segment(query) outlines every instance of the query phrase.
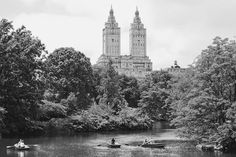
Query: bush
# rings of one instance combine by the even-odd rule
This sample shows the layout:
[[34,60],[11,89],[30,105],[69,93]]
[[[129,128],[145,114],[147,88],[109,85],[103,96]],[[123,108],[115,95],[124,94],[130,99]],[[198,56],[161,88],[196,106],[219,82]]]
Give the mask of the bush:
[[151,120],[145,115],[141,115],[139,111],[136,109],[131,108],[127,107],[122,110],[121,111],[119,115],[113,115],[112,112],[113,111],[109,106],[103,105],[93,105],[88,111],[84,111],[79,115],[72,116],[71,118],[75,132],[86,131],[102,131],[123,130],[128,130],[133,129],[131,130],[150,129],[152,126],[152,120]]
[[40,112],[38,119],[39,117],[39,120],[44,121],[51,120],[49,119],[56,118],[62,118],[66,117],[66,112],[67,114],[66,109],[68,109],[64,106],[58,103],[55,103],[45,100],[42,101],[43,104],[39,104],[39,114]]

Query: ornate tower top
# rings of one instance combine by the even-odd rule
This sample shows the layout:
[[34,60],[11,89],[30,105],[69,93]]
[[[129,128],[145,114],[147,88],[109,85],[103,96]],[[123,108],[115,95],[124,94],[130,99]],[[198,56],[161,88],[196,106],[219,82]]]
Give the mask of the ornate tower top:
[[115,19],[114,12],[112,6],[111,7],[111,8],[109,12],[108,20],[105,24],[106,29],[107,28],[118,27],[118,24]]
[[136,6],[135,16],[133,20],[133,23],[131,24],[131,28],[141,29],[145,27],[144,26],[141,21],[141,17],[140,19],[138,8]]
[[134,23],[139,24],[143,23],[141,21],[141,18],[139,16],[139,12],[137,7],[136,6],[135,16],[133,22]]
[[130,54],[133,56],[146,56],[146,29],[145,29],[143,24],[139,16],[139,12],[137,7],[136,6],[135,16],[133,20],[133,23],[131,23],[130,34]]
[[103,54],[107,56],[119,56],[120,54],[120,27],[119,29],[118,24],[115,19],[114,12],[112,7],[111,5],[111,10],[110,8],[108,19],[106,23],[105,21],[105,28],[103,30]]

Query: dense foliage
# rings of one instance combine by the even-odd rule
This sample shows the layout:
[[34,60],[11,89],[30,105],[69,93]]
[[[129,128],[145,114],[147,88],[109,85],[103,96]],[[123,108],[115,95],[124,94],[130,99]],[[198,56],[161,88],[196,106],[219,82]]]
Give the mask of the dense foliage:
[[137,109],[129,108],[124,108],[120,111],[118,115],[114,115],[113,111],[109,106],[105,105],[92,105],[89,109],[84,111],[80,114],[69,117],[68,117],[66,122],[62,125],[57,125],[59,120],[60,123],[60,119],[57,120],[52,123],[55,128],[60,128],[55,130],[61,130],[63,133],[63,129],[59,129],[62,128],[66,128],[66,131],[72,134],[88,131],[105,131],[126,130],[137,130],[151,128],[152,126],[152,121],[146,116],[140,113]]
[[133,77],[129,77],[125,75],[120,75],[119,78],[118,83],[119,81],[120,92],[122,96],[123,94],[123,96],[127,102],[129,107],[137,108],[138,107],[138,103],[140,99],[140,95],[141,93],[139,88],[139,84],[137,79]]
[[[152,127],[152,121],[149,117],[144,114],[137,108],[132,108],[128,107],[126,100],[122,94],[120,86],[119,76],[112,66],[110,61],[106,67],[107,68],[102,69],[96,68],[94,71],[95,80],[96,88],[96,100],[93,105],[86,110],[81,111],[69,116],[65,119],[53,117],[49,122],[49,127],[48,131],[51,132],[59,131],[61,133],[67,133],[74,134],[79,132],[90,131],[101,131],[124,130],[128,130],[147,129]],[[75,94],[71,94],[67,100],[63,99],[60,104],[66,108],[66,110],[72,106],[77,106]]]
[[43,86],[40,78],[42,71],[42,62],[39,58],[44,51],[44,46],[39,39],[32,36],[31,32],[24,27],[14,30],[12,23],[4,19],[0,21],[0,88],[0,106],[6,110],[4,121],[7,131],[12,132],[27,132],[29,127],[30,120],[35,118],[34,116],[37,111],[37,102],[42,98],[43,92]]
[[40,103],[42,104],[37,104],[39,105],[38,114],[38,119],[41,121],[47,121],[53,118],[65,118],[67,114],[67,107],[64,106],[59,103],[55,103],[45,100],[44,100]]
[[169,91],[171,87],[170,85],[172,77],[168,72],[164,71],[155,71],[146,77],[146,78],[141,84],[141,97],[139,105],[141,106],[143,112],[147,113],[148,114],[150,118],[157,120],[168,120],[169,114],[169,105],[167,101],[168,97],[170,96]]
[[50,95],[53,96],[55,102],[59,102],[63,99],[67,99],[72,92],[78,100],[76,106],[69,106],[72,107],[70,110],[76,112],[78,109],[85,108],[91,103],[91,98],[90,96],[92,92],[93,88],[93,80],[92,69],[90,61],[84,54],[71,48],[59,48],[49,55],[44,63],[46,71],[45,70],[45,75],[47,87],[49,98],[52,102],[52,98],[50,98]]
[[234,41],[230,41],[227,39],[221,39],[220,37],[216,37],[211,45],[207,49],[203,50],[201,54],[197,59],[193,68],[194,74],[191,78],[187,77],[183,80],[176,83],[179,90],[178,90],[180,97],[174,101],[173,106],[175,110],[173,114],[174,118],[172,122],[179,130],[180,135],[186,137],[196,139],[203,142],[206,138],[210,140],[207,142],[218,142],[225,146],[224,149],[229,149],[235,144],[236,134],[235,116],[236,110],[235,106],[236,96],[236,45]]
[[127,102],[126,101],[121,94],[118,80],[118,74],[114,69],[112,66],[112,62],[110,61],[107,65],[102,76],[99,87],[98,86],[99,96],[99,104],[102,105],[107,105],[111,107],[114,112],[114,114],[119,114],[119,111],[123,108],[127,106]]

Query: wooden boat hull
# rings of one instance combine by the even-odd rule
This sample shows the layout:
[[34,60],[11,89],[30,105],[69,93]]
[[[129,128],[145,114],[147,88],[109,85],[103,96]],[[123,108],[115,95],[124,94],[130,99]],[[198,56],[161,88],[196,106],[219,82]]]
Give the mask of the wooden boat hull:
[[110,148],[120,148],[122,146],[118,144],[111,144],[107,146]]
[[149,144],[142,144],[141,147],[150,148],[163,148],[166,146],[162,143],[151,143]]
[[22,151],[26,150],[35,149],[39,146],[37,145],[27,145],[24,147],[20,147],[10,146],[6,146],[6,149],[11,150],[15,150]]
[[29,150],[31,148],[29,146],[21,147],[9,146],[5,147],[8,149],[21,150]]

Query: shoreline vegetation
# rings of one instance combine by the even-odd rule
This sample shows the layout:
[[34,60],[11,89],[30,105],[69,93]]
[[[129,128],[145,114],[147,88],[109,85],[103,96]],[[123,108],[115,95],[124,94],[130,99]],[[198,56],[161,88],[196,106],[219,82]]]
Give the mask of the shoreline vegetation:
[[[62,110],[58,109],[58,115],[54,114],[55,117],[48,119],[50,120],[38,121],[34,121],[35,129],[34,133],[38,132],[39,135],[74,135],[85,132],[100,132],[109,131],[132,130],[146,130],[152,128],[153,121],[148,117],[141,114],[137,109],[133,109],[128,107],[120,111],[119,115],[114,115],[111,111],[111,109],[106,106],[92,105],[88,110],[80,112],[74,115],[68,116],[64,116],[64,114],[59,112],[65,112]],[[43,101],[53,106],[53,113],[55,110],[55,106],[60,108],[61,106],[58,104],[52,104],[51,102]],[[44,114],[51,114],[52,110],[50,109]]]
[[129,130],[144,130],[151,129],[154,121],[158,121],[163,120],[171,122],[171,125],[177,129],[179,136],[202,143],[210,144],[215,143],[222,146],[224,151],[231,151],[236,149],[236,42],[218,37],[214,39],[212,44],[207,47],[195,60],[193,64],[180,73],[173,74],[163,70],[158,71],[154,71],[141,80],[123,75],[119,75],[114,69],[111,61],[104,67],[92,66],[89,59],[81,52],[69,47],[62,47],[48,53],[43,43],[28,30],[23,26],[15,30],[12,23],[5,19],[0,20],[0,133],[2,137],[25,136],[34,136],[62,134],[68,135],[91,131],[91,132],[104,131]]

